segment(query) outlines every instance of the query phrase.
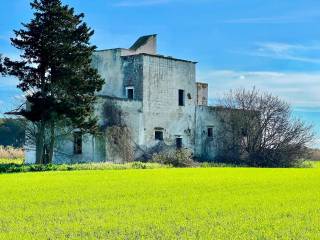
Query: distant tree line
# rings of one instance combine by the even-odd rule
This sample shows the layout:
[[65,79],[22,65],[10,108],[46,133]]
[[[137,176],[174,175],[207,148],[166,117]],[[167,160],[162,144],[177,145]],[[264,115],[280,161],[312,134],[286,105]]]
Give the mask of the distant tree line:
[[16,147],[18,148],[23,147],[25,139],[25,121],[21,119],[18,119],[7,118],[3,119],[0,119],[0,145],[3,146],[11,146]]

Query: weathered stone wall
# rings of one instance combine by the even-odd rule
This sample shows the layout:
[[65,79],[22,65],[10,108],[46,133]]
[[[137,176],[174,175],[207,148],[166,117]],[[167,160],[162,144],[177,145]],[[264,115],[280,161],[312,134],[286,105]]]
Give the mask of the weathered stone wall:
[[[165,145],[175,147],[177,137],[182,138],[183,147],[192,150],[197,158],[208,160],[213,160],[217,153],[218,139],[214,137],[208,138],[207,131],[208,127],[213,127],[213,135],[219,127],[218,109],[214,107],[208,107],[208,85],[204,83],[196,83],[195,75],[196,67],[194,62],[156,55],[156,34],[140,38],[133,49],[114,49],[95,52],[92,58],[92,64],[105,80],[104,88],[98,93],[99,99],[96,105],[96,111],[100,126],[107,127],[110,122],[110,113],[105,108],[107,103],[121,110],[123,123],[131,130],[131,140],[135,150],[135,158],[138,159],[160,143],[155,138],[155,130],[162,130]],[[122,162],[121,157],[116,153],[111,151],[106,134],[104,133],[100,136],[87,135],[83,137],[83,153],[79,155],[73,155],[73,136],[71,135],[59,140],[59,147],[54,156],[54,163],[92,162],[107,161]],[[133,100],[126,99],[126,87],[134,87],[134,92]],[[30,150],[26,154],[27,163],[35,162],[35,153]],[[179,106],[179,90],[184,90],[184,106]]]
[[142,59],[143,59],[141,55],[137,55],[139,56],[134,56],[122,57],[122,61],[123,63],[122,67],[123,75],[123,86],[124,92],[126,87],[134,87],[134,98],[132,99],[142,101],[143,95],[143,63]]
[[[183,61],[167,58],[144,55],[143,58],[143,101],[144,133],[144,139],[143,144],[147,146],[151,146],[155,144],[155,128],[163,128],[163,132],[164,142],[168,145],[174,145],[177,137],[183,137],[183,147],[190,148],[193,152],[194,144],[195,114],[196,93],[195,84],[195,64],[191,62]],[[185,94],[185,106],[178,106],[178,89],[184,90]]]
[[154,55],[157,54],[157,39],[156,35],[152,35],[154,36],[149,36],[148,41],[137,49],[135,50],[135,54],[143,53],[152,54]]
[[[218,143],[219,139],[217,137],[217,133],[220,129],[219,130],[220,124],[219,111],[216,107],[204,106],[196,106],[196,119],[195,150],[195,156],[202,160],[214,160],[217,154]],[[213,128],[213,137],[208,137],[208,128]]]
[[99,51],[95,52],[92,58],[92,64],[98,71],[101,77],[105,79],[105,83],[102,89],[98,94],[100,95],[104,95],[116,97],[123,98],[125,97],[125,93],[123,87],[123,74],[122,67],[123,63],[121,58],[121,54],[122,50],[120,49],[114,49],[110,50]]
[[208,84],[206,83],[202,83],[198,82],[196,83],[197,93],[197,105],[206,106],[208,105]]
[[[98,103],[96,108],[99,119],[99,123],[105,130],[112,125],[123,125],[127,126],[130,131],[130,139],[127,140],[132,144],[133,148],[137,150],[142,143],[143,134],[144,128],[142,106],[142,101],[132,101],[132,100],[112,98],[104,96],[101,96]],[[120,156],[113,151],[112,150],[111,146],[108,142],[108,140],[104,141],[105,147],[103,150],[105,153],[105,161],[120,162],[124,161]],[[109,119],[116,117],[111,115],[116,112],[120,115],[115,122]],[[109,113],[110,109],[109,106],[112,106],[113,110]],[[138,151],[136,153],[136,158],[139,158]]]

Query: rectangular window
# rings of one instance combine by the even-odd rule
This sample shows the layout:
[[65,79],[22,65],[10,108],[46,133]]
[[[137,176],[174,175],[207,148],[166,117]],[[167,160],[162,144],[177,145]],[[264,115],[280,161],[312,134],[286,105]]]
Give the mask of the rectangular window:
[[247,137],[248,135],[248,130],[245,128],[241,128],[241,133],[243,137]]
[[178,138],[176,138],[176,148],[178,149],[182,149],[182,138],[180,137]]
[[163,141],[163,131],[155,131],[155,140]]
[[212,127],[208,127],[207,132],[207,136],[210,138],[214,137],[213,136],[213,128]]
[[82,154],[82,134],[79,132],[75,132],[74,135],[74,154]]
[[134,88],[132,87],[126,87],[126,95],[127,99],[132,100],[134,99]]
[[180,90],[182,89],[178,90],[178,96],[179,94],[178,100],[179,106],[184,106],[185,105],[184,100],[185,96],[184,98],[184,90]]

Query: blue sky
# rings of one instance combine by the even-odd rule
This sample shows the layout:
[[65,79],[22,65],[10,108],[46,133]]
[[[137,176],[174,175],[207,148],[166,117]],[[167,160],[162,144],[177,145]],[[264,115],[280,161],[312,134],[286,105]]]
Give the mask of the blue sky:
[[[213,101],[229,89],[243,87],[250,88],[254,86],[259,89],[266,90],[280,96],[294,107],[296,115],[315,125],[316,130],[320,136],[320,6],[319,0],[217,0],[96,0],[92,1],[82,0],[64,0],[63,2],[72,5],[79,12],[84,12],[88,23],[95,31],[95,35],[92,41],[100,49],[118,47],[129,47],[141,35],[157,33],[159,53],[172,56],[198,61],[197,80],[208,82],[210,86],[210,97]],[[12,34],[12,29],[19,29],[21,22],[27,22],[31,16],[28,0],[11,0],[1,2],[0,29],[0,53],[15,58],[20,54],[10,46],[9,38]],[[14,106],[20,93],[15,88],[16,80],[11,78],[1,78],[0,83],[0,113],[8,110]]]

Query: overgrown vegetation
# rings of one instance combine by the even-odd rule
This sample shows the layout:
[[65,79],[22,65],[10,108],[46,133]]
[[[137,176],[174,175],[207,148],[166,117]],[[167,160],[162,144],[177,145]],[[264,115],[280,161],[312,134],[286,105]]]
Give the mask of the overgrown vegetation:
[[153,162],[162,164],[171,165],[175,167],[192,167],[196,166],[196,164],[193,160],[192,152],[186,149],[181,149],[183,150],[170,150],[160,153],[153,154],[152,158],[151,158],[150,162]]
[[89,170],[114,170],[137,169],[151,169],[166,168],[170,168],[170,165],[166,165],[155,163],[150,163],[134,162],[121,164],[107,163],[93,163],[71,164],[60,164],[62,165],[54,164],[46,164],[48,165],[40,164],[23,164],[17,160],[9,160],[5,161],[0,159],[0,173],[8,173],[31,172],[36,172],[59,171],[66,171]]
[[105,134],[106,141],[107,145],[107,151],[111,154],[108,156],[114,159],[109,159],[118,162],[131,162],[135,160],[134,152],[135,148],[134,143],[132,139],[132,134],[130,128],[126,124],[124,118],[124,114],[120,107],[113,101],[106,101],[103,105],[103,117],[106,121],[102,128],[102,129]]

